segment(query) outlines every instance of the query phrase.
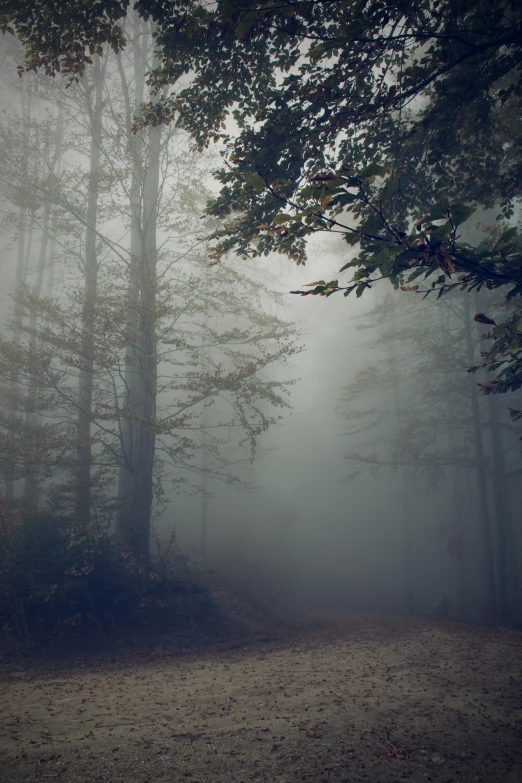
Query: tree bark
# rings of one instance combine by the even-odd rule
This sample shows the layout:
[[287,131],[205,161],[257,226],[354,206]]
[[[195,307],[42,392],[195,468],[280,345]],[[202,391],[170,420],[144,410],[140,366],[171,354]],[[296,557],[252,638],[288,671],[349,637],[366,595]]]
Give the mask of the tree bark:
[[[471,408],[471,420],[475,455],[478,498],[478,513],[480,524],[480,542],[482,566],[484,582],[483,611],[485,622],[493,622],[497,617],[497,605],[495,579],[494,558],[488,502],[487,483],[487,473],[477,385],[474,375],[469,376],[469,389]],[[464,297],[464,316],[466,351],[466,359],[469,367],[475,363],[472,335],[470,299],[469,295]]]
[[[38,348],[37,333],[38,322],[37,301],[41,295],[47,258],[51,206],[48,202],[44,207],[36,277],[32,289],[33,302],[29,316],[29,350],[35,359]],[[32,372],[28,387],[25,409],[25,421],[26,439],[28,443],[34,442],[35,430],[39,422],[37,407],[39,380],[38,376]],[[39,458],[37,452],[34,459],[27,459],[25,464],[24,487],[24,501],[34,509],[38,510],[39,496]]]
[[[18,206],[17,229],[17,246],[14,297],[13,326],[14,338],[20,340],[25,312],[23,301],[23,294],[26,271],[26,247],[28,215],[29,211],[23,200]],[[27,180],[30,155],[31,94],[27,95],[27,90],[22,87],[21,93],[23,148],[22,169],[21,173],[22,183]],[[4,495],[7,501],[13,501],[15,494],[15,470],[16,458],[14,454],[4,474]],[[17,427],[16,409],[14,405],[9,412],[8,417],[13,434]],[[13,383],[9,391],[10,401],[16,398],[16,384]]]
[[102,65],[99,58],[95,58],[92,94],[87,96],[91,138],[90,151],[88,195],[85,242],[85,277],[84,300],[82,317],[81,368],[79,374],[75,488],[75,519],[81,525],[89,524],[92,501],[91,471],[92,459],[91,425],[92,421],[94,360],[94,324],[97,294],[98,274],[98,264],[96,244],[102,131],[103,79]]
[[134,421],[133,446],[133,474],[132,535],[134,552],[141,561],[148,562],[153,490],[153,468],[155,449],[154,423],[156,412],[156,314],[155,310],[156,296],[157,244],[156,238],[157,207],[159,188],[161,128],[150,128],[149,133],[143,202],[142,253],[139,274],[140,293],[138,338],[136,343],[137,373],[134,380],[140,407],[140,416]]
[[[155,451],[156,379],[157,363],[156,338],[157,217],[160,179],[160,164],[162,127],[148,129],[146,145],[139,137],[128,137],[132,164],[130,200],[131,222],[131,259],[128,292],[129,317],[127,327],[129,347],[127,351],[125,368],[126,412],[123,423],[121,443],[122,455],[118,481],[118,509],[116,527],[120,539],[129,544],[136,559],[146,564],[149,558],[151,517],[153,500],[153,471]],[[147,59],[139,39],[140,26],[136,23],[133,48],[135,88],[134,100],[137,105],[142,102]],[[127,114],[130,120],[130,98],[128,84],[120,61],[120,73]]]
[[[44,279],[46,275],[49,256],[48,250],[51,226],[52,206],[49,200],[44,206],[42,218],[41,233],[36,276],[32,289],[33,304],[29,316],[29,348],[31,353],[35,354],[38,349],[37,331],[38,323],[37,303],[42,294]],[[34,450],[35,454],[33,459],[26,459],[24,481],[24,500],[27,505],[37,510],[39,503],[40,481],[40,457],[35,443]],[[37,429],[40,422],[40,417],[38,413],[38,392],[40,379],[34,373],[30,378],[26,403],[25,418],[26,439],[30,444],[37,436]],[[59,116],[55,132],[50,124],[47,125],[45,162],[51,171],[55,171],[62,153],[63,131],[63,122]],[[54,141],[54,149],[51,154],[51,148]]]
[[498,613],[501,620],[507,621],[511,619],[516,608],[517,590],[517,572],[516,551],[513,530],[513,520],[502,431],[499,420],[499,401],[494,395],[488,395],[489,426],[493,460],[492,478],[493,498],[496,520],[497,566],[498,601]]
[[128,346],[126,350],[124,371],[125,387],[123,403],[124,413],[122,420],[120,441],[121,459],[118,478],[118,506],[116,518],[116,529],[119,539],[131,545],[132,514],[134,475],[134,423],[140,413],[135,377],[138,372],[136,350],[137,337],[139,329],[138,318],[139,296],[139,275],[141,252],[141,233],[143,172],[143,134],[133,134],[131,130],[134,110],[144,101],[144,93],[146,62],[140,38],[143,32],[141,23],[135,15],[131,17],[132,27],[132,40],[134,95],[131,101],[130,82],[123,67],[121,55],[118,55],[118,67],[125,108],[125,121],[127,132],[127,142],[131,166],[131,181],[129,202],[131,231],[130,263],[127,296],[127,317],[126,332]]

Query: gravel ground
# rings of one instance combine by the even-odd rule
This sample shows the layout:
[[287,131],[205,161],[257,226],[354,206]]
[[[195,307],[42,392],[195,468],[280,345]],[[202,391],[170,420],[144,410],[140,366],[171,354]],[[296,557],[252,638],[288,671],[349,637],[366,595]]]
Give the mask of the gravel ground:
[[306,628],[278,640],[179,653],[164,645],[143,656],[88,660],[69,670],[10,671],[0,683],[0,780],[4,783],[19,783],[53,778],[64,783],[287,783],[308,782],[391,783],[407,780],[413,783],[522,783],[522,634],[502,629],[487,629],[457,622],[358,615],[321,615],[310,619]]

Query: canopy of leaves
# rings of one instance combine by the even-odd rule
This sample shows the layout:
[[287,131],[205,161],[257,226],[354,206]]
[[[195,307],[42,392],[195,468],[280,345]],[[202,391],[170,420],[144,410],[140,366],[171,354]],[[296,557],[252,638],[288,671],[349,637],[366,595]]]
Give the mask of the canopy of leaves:
[[[509,320],[499,327],[485,363],[502,374],[488,389],[501,392],[521,385],[517,348],[522,274],[519,236],[508,227],[476,250],[459,241],[459,227],[473,212],[472,204],[500,205],[504,219],[510,218],[521,189],[522,2],[426,0],[420,2],[349,0],[296,0],[292,3],[220,0],[206,7],[190,1],[137,0],[135,7],[145,17],[154,18],[161,65],[150,78],[159,91],[190,72],[190,85],[146,107],[137,124],[175,121],[189,131],[200,146],[220,140],[226,165],[217,174],[223,189],[207,210],[222,221],[214,236],[212,254],[217,261],[230,250],[251,257],[277,250],[301,264],[306,260],[306,236],[318,231],[337,231],[360,252],[343,267],[356,272],[348,285],[321,281],[301,294],[329,295],[341,290],[361,294],[382,276],[410,291],[421,290],[409,284],[416,278],[430,278],[424,290],[444,293],[457,285],[466,290],[507,286],[512,308]],[[40,17],[16,8],[2,17],[4,29],[11,27],[29,44],[29,68],[36,51],[50,70],[70,56],[61,37],[51,58],[46,36],[56,10],[48,1]],[[88,51],[103,38],[115,46],[114,25],[127,3],[97,3],[99,20],[110,19],[109,31],[95,25],[90,39],[86,4],[78,2],[66,5],[73,18],[72,37]],[[226,117],[235,118],[235,132],[227,132]]]
[[43,68],[48,75],[54,76],[58,71],[70,75],[83,74],[86,65],[92,63],[92,55],[102,55],[102,44],[109,43],[116,53],[125,45],[125,39],[118,21],[125,17],[129,4],[128,0],[76,0],[66,3],[61,3],[54,0],[43,2],[31,2],[27,0],[5,0],[0,3],[0,29],[5,33],[16,34],[26,46],[26,70],[36,70]]

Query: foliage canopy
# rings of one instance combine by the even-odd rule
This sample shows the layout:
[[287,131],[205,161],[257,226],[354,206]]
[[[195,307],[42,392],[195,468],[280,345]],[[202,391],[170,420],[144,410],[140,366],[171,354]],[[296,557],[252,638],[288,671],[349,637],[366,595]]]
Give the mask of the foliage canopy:
[[[519,234],[507,221],[514,216],[521,180],[522,3],[490,0],[393,0],[303,0],[267,2],[220,0],[208,6],[191,1],[138,0],[133,7],[155,22],[160,64],[150,79],[163,98],[145,106],[136,126],[174,121],[189,131],[200,147],[219,140],[226,165],[216,175],[223,187],[207,212],[222,220],[210,252],[216,262],[231,250],[252,257],[278,250],[301,264],[306,260],[306,236],[319,231],[339,232],[353,249],[343,269],[355,272],[347,285],[336,280],[315,282],[301,295],[362,294],[378,279],[387,278],[403,290],[445,293],[456,287],[469,291],[500,288],[507,299],[501,317],[489,318],[493,342],[482,363],[497,374],[484,391],[508,391],[522,386],[522,325],[520,305],[522,290],[522,248]],[[4,30],[13,30],[27,43],[27,66],[53,73],[62,68],[74,77],[105,41],[117,49],[125,44],[118,21],[127,10],[128,2],[68,3],[61,11],[49,0],[34,8],[27,3],[6,3],[0,20]],[[475,206],[499,206],[500,226],[475,249],[460,239],[459,228],[473,213]]]

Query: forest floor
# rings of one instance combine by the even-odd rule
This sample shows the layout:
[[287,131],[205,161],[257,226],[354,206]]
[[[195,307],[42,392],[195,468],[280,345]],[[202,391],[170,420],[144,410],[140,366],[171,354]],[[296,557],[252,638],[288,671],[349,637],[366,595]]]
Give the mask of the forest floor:
[[166,642],[144,654],[79,659],[72,665],[25,670],[19,665],[6,667],[0,682],[0,779],[5,783],[16,783],[55,779],[62,783],[285,783],[337,783],[398,783],[406,780],[412,783],[522,783],[522,634],[499,628],[490,629],[452,621],[348,614],[327,614],[311,617],[297,630],[280,632],[279,638],[181,651],[171,650]]

